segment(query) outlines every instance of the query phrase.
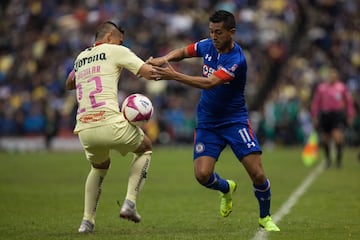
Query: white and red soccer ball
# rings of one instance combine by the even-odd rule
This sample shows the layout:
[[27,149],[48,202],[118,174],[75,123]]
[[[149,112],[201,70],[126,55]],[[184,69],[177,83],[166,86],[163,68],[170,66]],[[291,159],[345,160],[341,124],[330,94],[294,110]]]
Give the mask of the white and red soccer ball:
[[121,111],[126,119],[131,123],[139,126],[143,124],[148,121],[151,117],[153,113],[153,105],[150,99],[144,95],[142,94],[136,93],[130,95],[126,97],[122,104]]

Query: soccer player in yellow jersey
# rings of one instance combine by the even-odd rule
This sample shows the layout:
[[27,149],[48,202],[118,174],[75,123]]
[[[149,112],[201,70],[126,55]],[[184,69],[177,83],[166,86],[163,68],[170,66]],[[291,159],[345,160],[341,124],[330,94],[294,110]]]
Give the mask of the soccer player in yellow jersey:
[[76,124],[74,131],[78,136],[85,152],[86,158],[92,165],[85,184],[85,202],[83,219],[78,230],[81,233],[92,233],[95,225],[95,217],[103,181],[110,166],[109,150],[114,149],[124,156],[129,152],[135,153],[131,166],[126,197],[119,213],[120,217],[139,223],[141,218],[136,209],[136,199],[144,183],[150,163],[152,151],[151,141],[140,128],[130,124],[119,110],[118,95],[118,80],[123,68],[135,74],[150,80],[153,68],[142,60],[129,49],[121,45],[123,41],[124,31],[111,21],[102,24],[97,28],[94,45],[82,51],[76,58],[73,71],[69,75],[66,81],[66,89],[70,90],[75,89],[78,104]]

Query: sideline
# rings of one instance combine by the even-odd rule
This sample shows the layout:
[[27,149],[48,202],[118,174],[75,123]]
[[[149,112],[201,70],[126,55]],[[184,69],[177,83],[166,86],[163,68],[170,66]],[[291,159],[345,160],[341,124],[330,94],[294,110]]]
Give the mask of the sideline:
[[[277,223],[285,216],[289,213],[290,213],[291,208],[295,205],[300,197],[305,193],[307,189],[321,172],[324,170],[324,166],[323,162],[320,162],[312,172],[307,176],[299,187],[292,193],[288,199],[275,214],[272,215],[272,218],[275,223]],[[266,240],[269,233],[262,229],[259,229],[255,234],[252,240]]]
[[80,141],[76,135],[73,134],[68,136],[61,136],[55,137],[48,141],[47,142],[46,136],[42,135],[36,136],[26,136],[4,137],[0,137],[0,151],[17,152],[34,152],[50,150],[53,151],[82,151],[82,147]]

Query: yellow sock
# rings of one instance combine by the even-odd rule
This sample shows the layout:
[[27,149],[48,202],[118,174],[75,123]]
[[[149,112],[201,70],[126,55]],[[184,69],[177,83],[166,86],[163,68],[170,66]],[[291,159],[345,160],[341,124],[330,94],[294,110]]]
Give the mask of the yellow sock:
[[93,167],[91,167],[91,169],[88,175],[85,186],[85,198],[84,215],[83,219],[91,221],[93,223],[95,223],[95,219],[96,211],[101,192],[102,184],[108,170],[109,169],[97,169]]
[[127,191],[126,198],[136,203],[136,199],[143,186],[144,185],[148,169],[150,165],[152,151],[148,151],[140,155],[134,154],[134,158],[130,167],[130,174],[129,178]]

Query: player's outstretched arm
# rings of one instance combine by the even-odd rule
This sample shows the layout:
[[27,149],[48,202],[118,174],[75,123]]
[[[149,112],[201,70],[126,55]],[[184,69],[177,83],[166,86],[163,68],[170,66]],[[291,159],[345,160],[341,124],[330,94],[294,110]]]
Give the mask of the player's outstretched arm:
[[175,80],[186,85],[202,89],[210,89],[216,86],[224,83],[224,81],[214,75],[210,76],[211,77],[193,76],[188,75],[175,71],[173,67],[167,62],[167,66],[165,67],[160,67],[154,66],[155,71],[151,78],[153,78],[157,80]]
[[137,74],[138,77],[143,77],[149,80],[153,80],[152,76],[155,71],[153,68],[153,66],[149,64],[146,63],[142,65],[139,70]]
[[155,58],[151,57],[145,62],[154,66],[161,66],[165,64],[167,63],[165,62],[176,61],[180,61],[184,59],[189,57],[187,51],[188,50],[185,47],[177,49],[171,51],[167,54],[161,57],[157,57]]

